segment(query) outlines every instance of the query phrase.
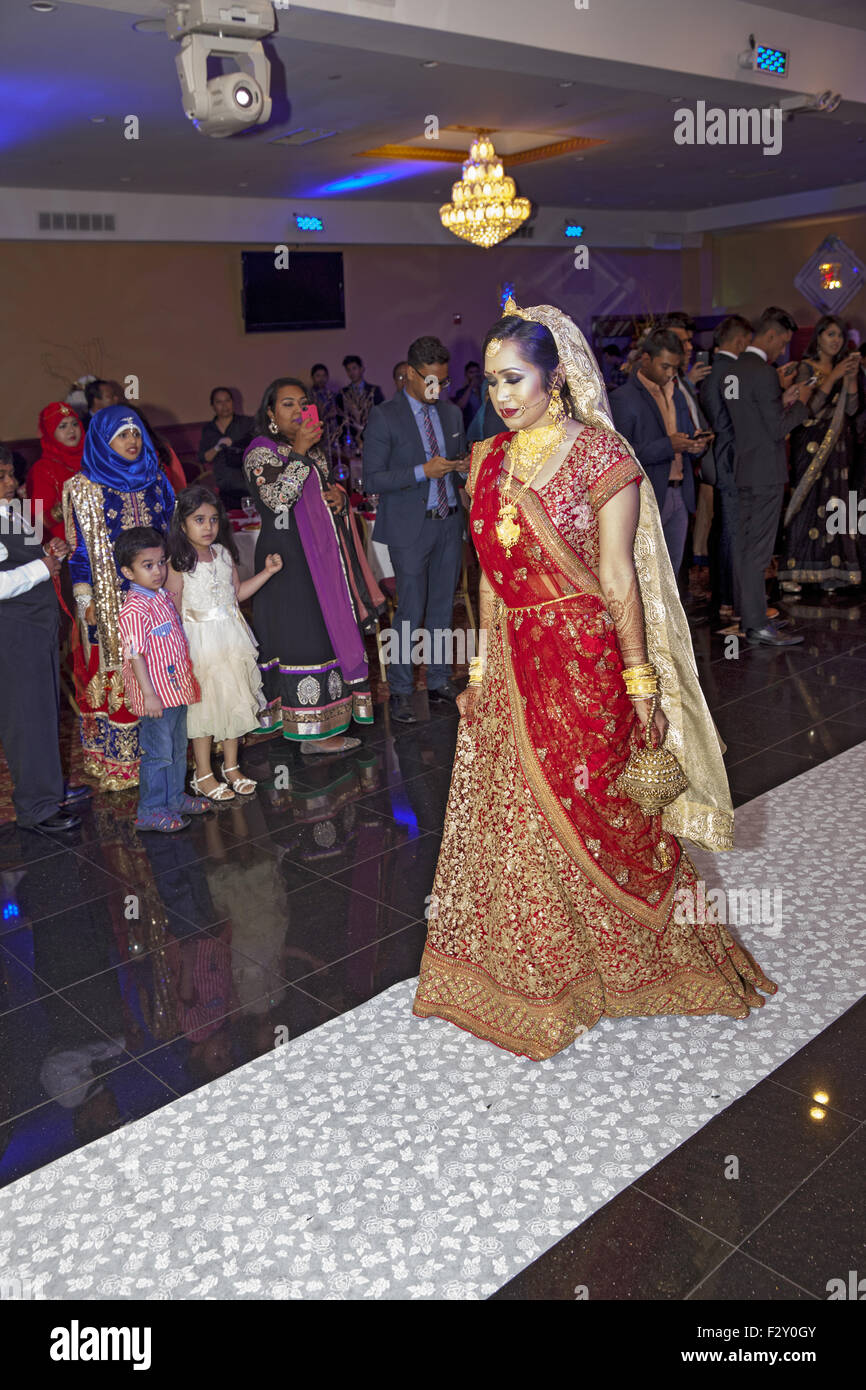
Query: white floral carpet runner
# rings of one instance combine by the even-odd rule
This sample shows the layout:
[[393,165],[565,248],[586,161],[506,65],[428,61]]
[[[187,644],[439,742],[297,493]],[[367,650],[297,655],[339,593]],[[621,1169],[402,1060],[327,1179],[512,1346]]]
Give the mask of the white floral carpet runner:
[[0,1191],[0,1276],[36,1280],[49,1299],[484,1299],[812,1039],[863,995],[866,979],[862,905],[866,897],[866,827],[852,792],[866,785],[865,743],[738,809],[734,853],[693,856],[710,889],[764,891],[774,920],[733,927],[780,990],[746,1020],[679,1018],[604,1020],[573,1048],[542,1064],[516,1059],[442,1021],[412,1018],[413,980],[403,984],[141,1120],[59,1160]]

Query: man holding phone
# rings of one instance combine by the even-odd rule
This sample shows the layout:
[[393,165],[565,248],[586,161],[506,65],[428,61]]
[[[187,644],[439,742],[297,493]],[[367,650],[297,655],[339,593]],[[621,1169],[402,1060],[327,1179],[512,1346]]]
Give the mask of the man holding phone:
[[664,315],[660,326],[673,332],[682,343],[682,360],[675,382],[684,397],[693,424],[692,437],[694,444],[703,445],[702,450],[692,449],[691,453],[697,464],[697,495],[692,540],[692,562],[689,574],[689,591],[693,597],[703,599],[710,597],[709,538],[714,508],[713,488],[716,481],[716,468],[712,445],[714,436],[699,404],[697,388],[711,371],[707,353],[700,353],[695,361],[691,363],[696,322],[681,310]]
[[398,604],[394,622],[401,659],[388,665],[392,717],[399,722],[416,722],[411,700],[415,675],[405,637],[426,625],[434,657],[427,669],[428,699],[455,702],[458,692],[443,661],[436,662],[436,633],[452,630],[454,597],[462,562],[463,516],[458,492],[470,468],[461,409],[446,399],[450,354],[438,338],[427,336],[415,340],[409,348],[407,377],[403,391],[371,410],[364,437],[363,491],[380,495],[372,540],[387,544],[395,574]]
[[695,482],[690,457],[704,452],[708,441],[694,438],[694,426],[685,397],[675,381],[683,359],[681,339],[671,329],[656,329],[644,339],[634,367],[625,384],[611,394],[610,403],[616,428],[631,444],[652,485],[658,502],[665,539],[675,576],[681,566],[688,532],[689,516],[695,509]]

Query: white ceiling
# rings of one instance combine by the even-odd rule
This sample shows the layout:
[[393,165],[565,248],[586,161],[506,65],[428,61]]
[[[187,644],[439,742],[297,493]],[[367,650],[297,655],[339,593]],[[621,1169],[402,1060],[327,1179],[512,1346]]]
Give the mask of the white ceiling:
[[[389,30],[389,52],[376,50],[381,25],[374,19],[345,20],[295,7],[279,14],[279,30],[270,45],[274,110],[270,126],[218,141],[199,135],[183,115],[174,61],[176,47],[164,34],[133,31],[135,15],[163,13],[163,7],[118,0],[61,3],[52,15],[36,15],[24,0],[4,0],[0,37],[0,184],[7,187],[204,195],[240,198],[355,198],[382,202],[445,202],[460,167],[445,164],[405,165],[356,156],[356,151],[418,137],[429,113],[446,124],[538,131],[538,144],[579,134],[607,142],[586,152],[513,169],[519,191],[542,205],[692,210],[853,183],[866,177],[866,105],[845,100],[833,116],[804,115],[785,125],[782,153],[766,158],[759,148],[679,147],[672,138],[677,104],[753,105],[772,98],[747,82],[670,74],[595,60],[577,64],[552,51],[440,34],[400,45]],[[866,29],[865,0],[822,0],[821,15]],[[272,143],[298,128],[336,130],[334,137],[305,145]],[[764,0],[777,11],[815,14],[815,5],[802,0]],[[333,182],[382,173],[388,181],[327,192]],[[123,117],[139,117],[140,139],[123,139]],[[424,68],[418,53],[436,53],[439,67]],[[444,131],[440,143],[451,147],[456,139]],[[579,81],[563,77],[579,70]]]

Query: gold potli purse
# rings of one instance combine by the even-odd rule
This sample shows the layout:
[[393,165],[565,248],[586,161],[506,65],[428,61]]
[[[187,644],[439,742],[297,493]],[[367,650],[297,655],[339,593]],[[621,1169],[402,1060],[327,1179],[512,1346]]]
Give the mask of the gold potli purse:
[[633,800],[647,816],[654,817],[679,797],[690,785],[675,755],[661,745],[655,746],[654,717],[658,706],[659,684],[655,668],[650,662],[640,666],[628,668],[622,672],[628,695],[632,698],[649,698],[650,706],[644,746],[633,751],[616,784],[617,791]]

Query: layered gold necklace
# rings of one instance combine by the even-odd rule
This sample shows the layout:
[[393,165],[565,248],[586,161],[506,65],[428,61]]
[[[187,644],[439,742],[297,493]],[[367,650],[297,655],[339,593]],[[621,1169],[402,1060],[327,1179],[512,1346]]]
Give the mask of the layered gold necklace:
[[[523,494],[530,486],[544,465],[562,445],[567,438],[565,416],[554,424],[536,428],[516,431],[508,442],[509,470],[506,482],[501,491],[499,515],[495,527],[496,534],[505,551],[507,559],[520,536],[521,529],[517,518],[519,501]],[[515,468],[519,465],[520,475],[525,479],[515,497],[511,500],[511,487]]]

